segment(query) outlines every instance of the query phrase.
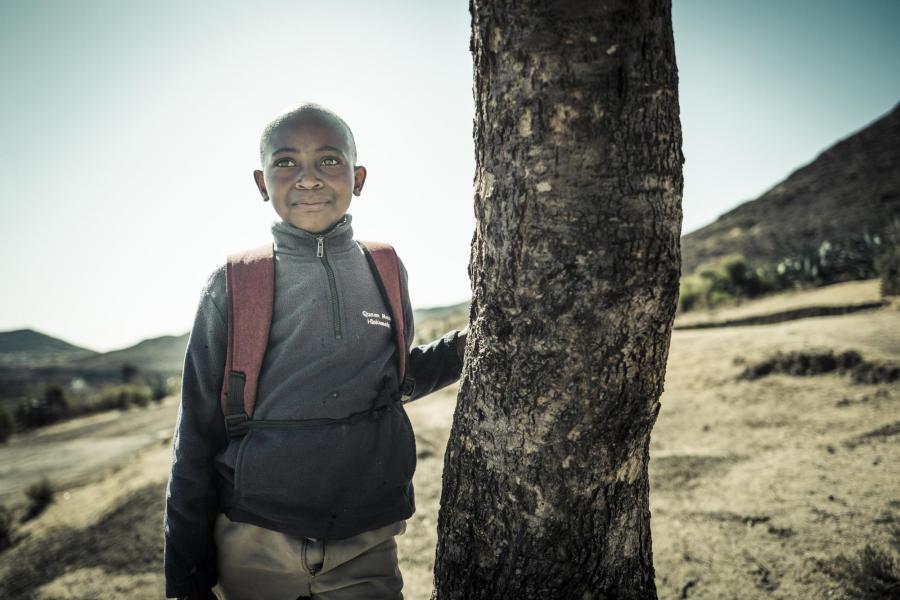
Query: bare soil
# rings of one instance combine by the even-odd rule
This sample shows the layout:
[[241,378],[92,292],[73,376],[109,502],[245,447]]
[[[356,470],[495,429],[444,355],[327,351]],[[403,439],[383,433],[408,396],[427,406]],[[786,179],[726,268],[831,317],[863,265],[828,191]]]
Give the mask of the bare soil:
[[0,446],[0,501],[8,505],[22,501],[21,493],[31,485],[46,477],[60,491],[103,477],[112,469],[132,458],[135,452],[171,436],[178,405],[177,398],[167,398],[163,402],[121,411],[111,411],[66,421],[14,436],[4,445]]
[[[867,544],[889,550],[900,526],[900,443],[900,389],[897,383],[862,384],[837,371],[807,376],[773,373],[751,381],[740,377],[748,366],[768,360],[777,353],[828,351],[838,354],[853,350],[868,362],[900,362],[900,311],[890,308],[760,326],[676,331],[672,338],[661,412],[652,438],[650,472],[654,558],[660,598],[846,598],[845,584],[828,568],[839,555],[853,556]],[[146,446],[102,479],[61,492],[43,515],[17,529],[18,544],[0,556],[0,597],[9,599],[162,598],[162,513],[171,442],[167,438]],[[443,456],[455,404],[456,386],[407,406],[417,433],[419,462],[415,480],[418,510],[399,542],[406,598],[425,599],[430,595]],[[7,465],[11,455],[2,447],[0,464]],[[766,310],[785,309],[768,298]],[[133,435],[153,434],[155,425]]]

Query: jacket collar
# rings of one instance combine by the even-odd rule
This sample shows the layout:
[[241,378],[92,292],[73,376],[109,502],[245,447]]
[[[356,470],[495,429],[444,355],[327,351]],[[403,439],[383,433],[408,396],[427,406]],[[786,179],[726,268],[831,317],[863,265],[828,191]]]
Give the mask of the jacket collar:
[[317,233],[308,232],[283,221],[274,223],[271,228],[275,244],[276,253],[313,257],[317,256],[319,238],[322,238],[325,253],[344,251],[355,246],[351,224],[352,218],[350,214],[345,214],[340,220],[327,230]]

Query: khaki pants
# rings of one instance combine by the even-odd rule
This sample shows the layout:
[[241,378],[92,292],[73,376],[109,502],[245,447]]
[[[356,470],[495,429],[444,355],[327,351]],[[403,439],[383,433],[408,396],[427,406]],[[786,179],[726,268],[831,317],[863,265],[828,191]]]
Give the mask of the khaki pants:
[[295,537],[245,523],[234,522],[221,513],[215,523],[214,534],[218,555],[218,584],[213,590],[221,600],[293,600],[304,597],[322,600],[402,600],[402,578],[398,564],[395,536],[405,532],[406,524],[402,521],[343,540],[313,540]]

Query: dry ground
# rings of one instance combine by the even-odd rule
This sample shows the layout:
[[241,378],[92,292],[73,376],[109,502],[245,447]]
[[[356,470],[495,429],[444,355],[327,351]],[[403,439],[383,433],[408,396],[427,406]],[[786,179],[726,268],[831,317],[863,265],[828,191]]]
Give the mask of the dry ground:
[[[745,365],[781,351],[812,349],[857,350],[868,360],[900,362],[900,310],[885,308],[842,316],[813,318],[763,326],[677,331],[673,335],[660,416],[652,437],[650,473],[654,555],[660,598],[844,598],[842,583],[827,575],[828,564],[841,553],[851,555],[868,543],[887,549],[900,521],[898,384],[858,385],[845,376],[832,374],[809,377],[773,375],[754,381],[737,380]],[[18,544],[0,556],[0,597],[54,599],[89,598],[161,598],[162,505],[170,442],[165,440],[141,452],[102,481],[74,488],[59,497],[40,518],[20,527]],[[399,542],[408,599],[429,598],[443,452],[449,431],[455,397],[455,387],[408,406],[418,437],[419,464],[415,480],[418,510]],[[766,309],[783,310],[774,299],[767,299]]]
[[880,279],[844,282],[820,288],[793,290],[774,295],[753,300],[745,300],[706,311],[694,311],[677,315],[675,326],[689,326],[711,322],[718,323],[812,307],[850,307],[878,302],[882,299],[880,292]]

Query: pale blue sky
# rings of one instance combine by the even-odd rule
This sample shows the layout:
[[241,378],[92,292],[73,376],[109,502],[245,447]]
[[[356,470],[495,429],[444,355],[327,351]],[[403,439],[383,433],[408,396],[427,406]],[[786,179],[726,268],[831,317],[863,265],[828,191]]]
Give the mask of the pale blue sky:
[[[471,65],[467,1],[346,2],[328,5],[308,2],[176,2],[0,0],[0,248],[3,254],[0,331],[29,326],[95,350],[107,350],[189,328],[203,281],[228,252],[264,241],[275,212],[260,201],[249,174],[257,165],[257,134],[269,115],[301,100],[330,105],[352,125],[369,178],[362,196],[351,205],[357,237],[392,241],[407,264],[413,305],[421,307],[459,302],[470,295],[466,269],[474,223],[472,212]],[[693,230],[771,186],[830,144],[888,111],[900,98],[900,43],[893,33],[900,22],[900,2],[676,0],[673,13],[679,68],[685,163],[684,231]]]

